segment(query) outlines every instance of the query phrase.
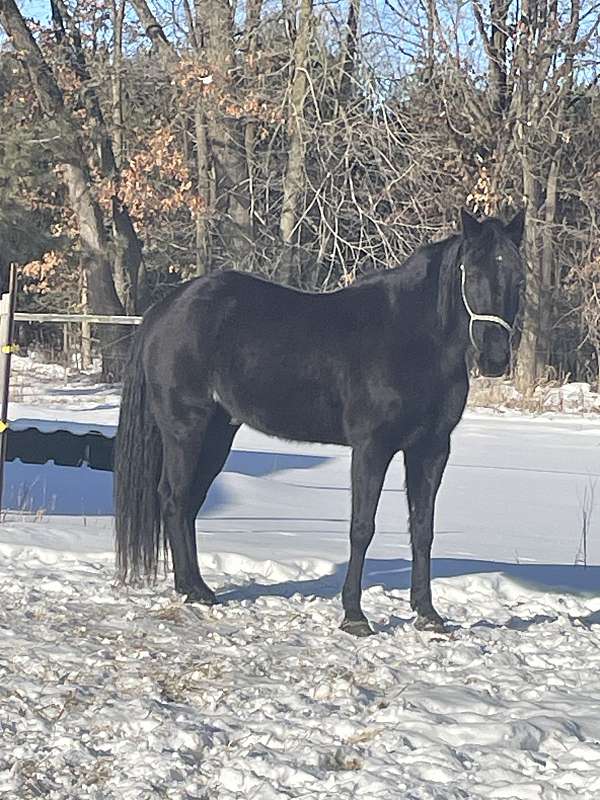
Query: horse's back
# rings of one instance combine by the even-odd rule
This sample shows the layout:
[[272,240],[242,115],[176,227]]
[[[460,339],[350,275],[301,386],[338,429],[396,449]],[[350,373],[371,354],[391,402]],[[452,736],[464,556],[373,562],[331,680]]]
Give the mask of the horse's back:
[[364,344],[376,341],[378,328],[382,323],[384,299],[379,289],[368,286],[360,293],[345,290],[324,294],[302,292],[243,273],[228,271],[194,280],[177,290],[163,303],[153,309],[147,323],[147,369],[157,393],[171,393],[174,402],[191,404],[216,397],[232,416],[266,432],[292,439],[345,442],[344,415],[350,383],[357,389],[361,363],[366,370]]

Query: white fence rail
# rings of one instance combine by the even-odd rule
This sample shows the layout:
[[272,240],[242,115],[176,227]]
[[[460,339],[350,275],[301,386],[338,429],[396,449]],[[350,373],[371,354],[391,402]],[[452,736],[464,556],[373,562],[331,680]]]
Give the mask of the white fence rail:
[[21,322],[35,322],[76,323],[106,324],[121,325],[139,325],[142,321],[142,316],[118,316],[86,314],[36,313],[23,313],[19,312],[14,314],[14,320]]

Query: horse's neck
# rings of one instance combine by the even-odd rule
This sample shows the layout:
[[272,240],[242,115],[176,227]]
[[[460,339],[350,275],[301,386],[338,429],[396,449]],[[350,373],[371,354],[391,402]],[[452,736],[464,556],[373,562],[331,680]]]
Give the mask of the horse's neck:
[[444,291],[441,285],[439,271],[436,265],[428,274],[425,280],[411,293],[404,293],[405,302],[411,304],[414,310],[412,316],[415,338],[437,342],[435,351],[441,361],[445,363],[449,368],[460,367],[465,364],[467,351],[469,346],[469,318],[461,299],[459,266],[456,267],[456,276],[451,276],[450,285],[446,288],[450,293],[448,297],[449,309],[445,316],[440,308],[440,291]]
[[[469,317],[462,301],[460,278],[460,262],[459,242],[454,241],[419,250],[401,267],[389,271],[385,278],[392,300],[392,324],[401,336],[409,336],[414,340],[437,340],[436,351],[441,359],[458,364],[464,363],[469,343]],[[444,262],[443,247],[451,247],[452,263]],[[441,310],[446,300],[447,304],[446,311]]]

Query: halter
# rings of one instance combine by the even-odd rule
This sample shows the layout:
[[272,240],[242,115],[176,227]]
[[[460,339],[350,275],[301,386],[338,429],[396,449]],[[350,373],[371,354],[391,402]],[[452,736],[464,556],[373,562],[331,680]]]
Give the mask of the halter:
[[466,296],[466,272],[464,262],[459,265],[461,273],[461,293],[464,306],[470,318],[469,325],[469,337],[474,348],[479,352],[479,348],[474,340],[473,331],[473,326],[476,321],[480,321],[496,323],[502,327],[508,332],[510,341],[513,330],[512,326],[499,316],[483,314],[478,314],[473,311]]

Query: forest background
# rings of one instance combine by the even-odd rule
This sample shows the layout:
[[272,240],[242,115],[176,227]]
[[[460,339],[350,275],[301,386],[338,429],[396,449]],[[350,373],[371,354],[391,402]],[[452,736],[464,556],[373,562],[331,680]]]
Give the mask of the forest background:
[[[21,310],[138,314],[182,280],[227,268],[251,271],[307,290],[326,291],[348,284],[367,271],[397,267],[419,244],[451,234],[463,204],[476,214],[508,215],[525,205],[528,280],[517,378],[524,387],[569,378],[597,384],[600,355],[600,36],[600,3],[589,0],[357,0],[174,0],[149,3],[145,0],[0,0],[0,262],[21,265]],[[97,331],[106,377],[119,377],[127,337],[111,328]],[[91,354],[88,329],[66,344]],[[57,334],[39,330],[34,334],[47,344]]]

